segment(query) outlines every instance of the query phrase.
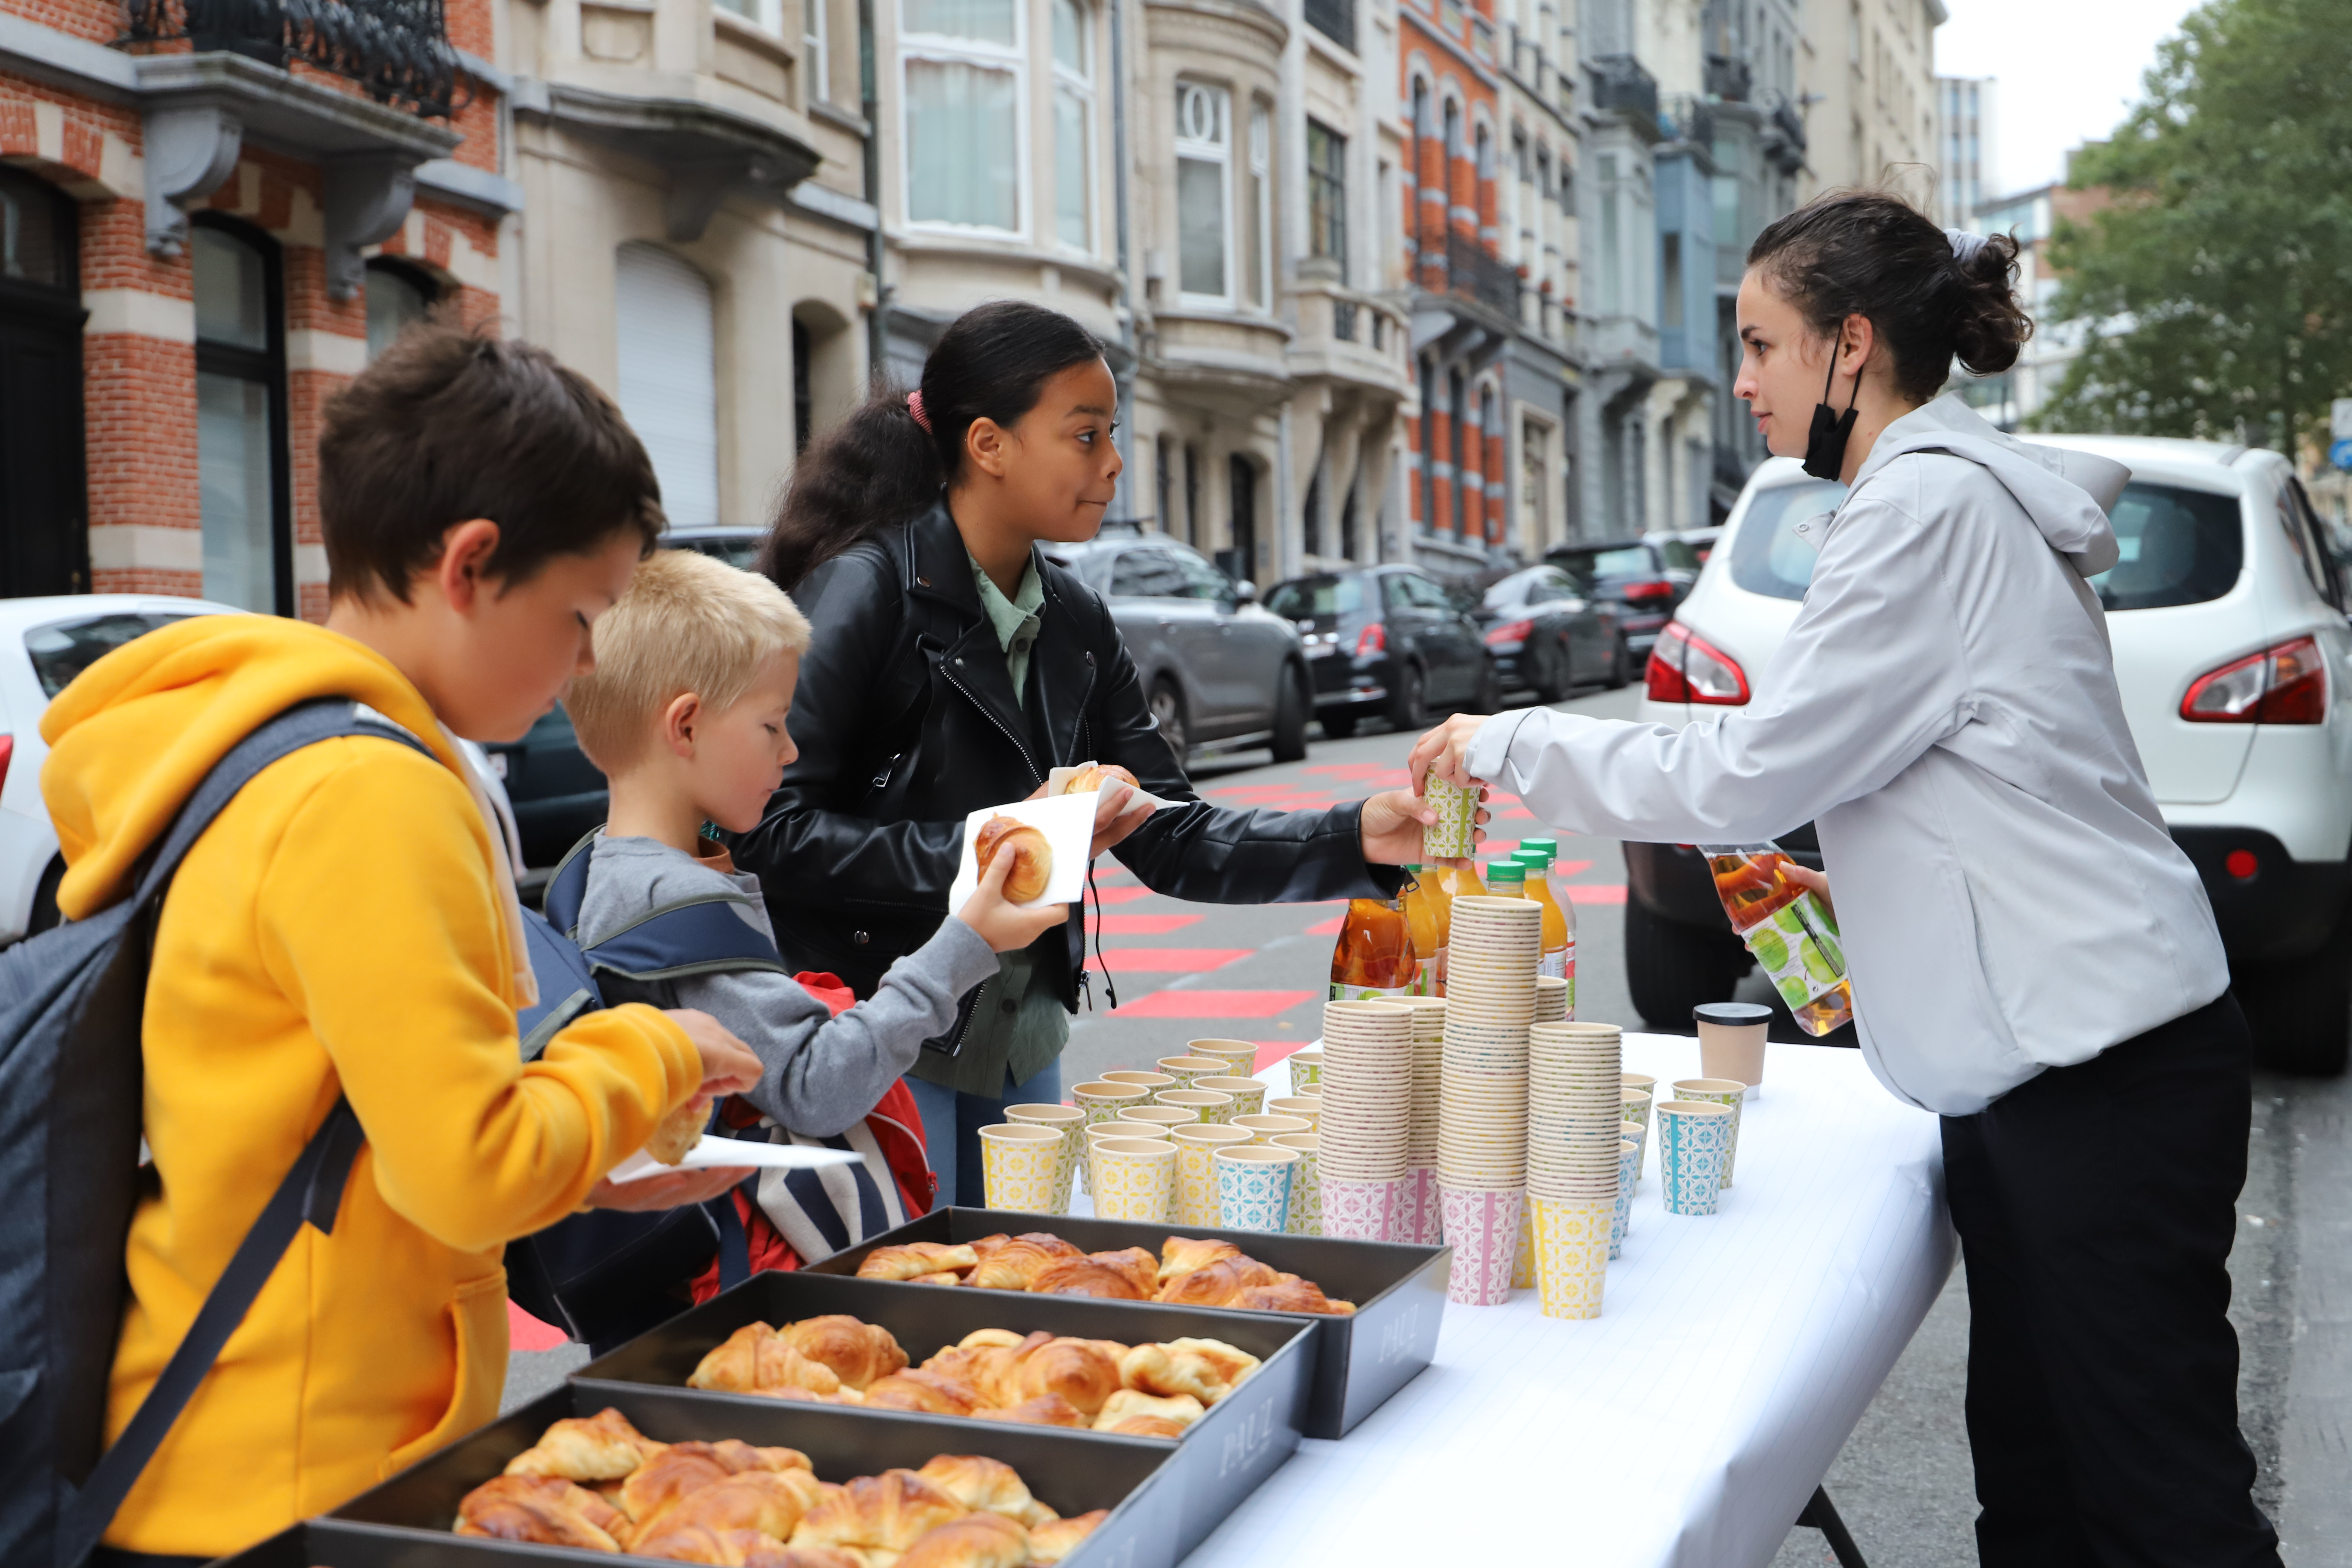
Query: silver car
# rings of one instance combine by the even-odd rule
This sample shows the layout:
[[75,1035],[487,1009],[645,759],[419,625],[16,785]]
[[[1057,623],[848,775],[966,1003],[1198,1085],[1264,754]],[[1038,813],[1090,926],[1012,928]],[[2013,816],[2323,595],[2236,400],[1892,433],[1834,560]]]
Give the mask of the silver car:
[[1181,758],[1202,744],[1264,741],[1276,762],[1297,762],[1307,755],[1307,726],[1314,710],[1303,644],[1297,627],[1256,605],[1254,584],[1235,582],[1193,550],[1162,535],[1109,527],[1090,542],[1050,545],[1046,552],[1105,597],[1143,686],[1151,711]]

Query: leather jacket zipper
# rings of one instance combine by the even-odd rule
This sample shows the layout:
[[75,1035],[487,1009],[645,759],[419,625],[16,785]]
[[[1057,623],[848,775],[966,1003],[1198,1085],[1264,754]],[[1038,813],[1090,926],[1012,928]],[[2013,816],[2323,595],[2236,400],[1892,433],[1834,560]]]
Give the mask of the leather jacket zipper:
[[1034,757],[1021,738],[955,677],[951,666],[942,666],[942,676],[1009,740],[1020,752],[1037,783],[1044,783],[1046,775],[1038,770]]

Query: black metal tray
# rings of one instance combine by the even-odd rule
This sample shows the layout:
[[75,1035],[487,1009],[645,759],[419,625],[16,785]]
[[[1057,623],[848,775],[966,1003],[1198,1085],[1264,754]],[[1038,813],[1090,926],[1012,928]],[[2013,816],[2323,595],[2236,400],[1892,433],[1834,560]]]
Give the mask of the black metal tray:
[[[773,1407],[777,1402],[758,1395],[685,1389],[686,1381],[704,1356],[746,1323],[763,1321],[774,1326],[830,1313],[845,1313],[889,1330],[915,1365],[980,1328],[1134,1342],[1196,1337],[1217,1338],[1259,1358],[1263,1365],[1193,1425],[1182,1440],[1117,1437],[1177,1450],[1154,1485],[1181,1499],[1175,1550],[1189,1553],[1297,1448],[1316,1352],[1306,1319],[1250,1313],[1213,1313],[1186,1307],[964,1289],[877,1289],[873,1281],[799,1271],[768,1271],[669,1321],[572,1374],[586,1403],[651,1384],[732,1407]],[[1006,1424],[926,1415],[951,1453],[970,1432],[974,1452],[988,1435],[1007,1430]],[[819,1406],[854,1418],[886,1414],[856,1406]],[[1078,1441],[1106,1440],[1110,1435],[1047,1428]]]
[[[873,1247],[915,1242],[960,1243],[999,1233],[1047,1232],[1091,1253],[1142,1246],[1157,1256],[1170,1235],[1228,1239],[1250,1258],[1315,1282],[1331,1298],[1357,1303],[1352,1317],[1246,1311],[1187,1306],[1181,1310],[1233,1320],[1270,1316],[1315,1327],[1317,1360],[1302,1432],[1308,1437],[1340,1438],[1432,1362],[1441,1327],[1449,1248],[960,1207],[935,1210],[863,1246],[829,1258],[807,1273],[852,1275]],[[866,1288],[953,1296],[962,1289],[865,1280]],[[1122,1312],[1168,1310],[1157,1303],[1099,1301]]]
[[1065,1562],[1072,1568],[1172,1568],[1180,1552],[1181,1497],[1157,1479],[1176,1449],[1166,1442],[1029,1426],[941,1421],[932,1417],[764,1400],[741,1400],[627,1384],[569,1384],[475,1432],[318,1519],[223,1561],[222,1568],[516,1568],[529,1563],[615,1564],[611,1554],[457,1537],[448,1533],[464,1494],[496,1475],[556,1420],[616,1407],[645,1434],[665,1441],[732,1437],[764,1446],[789,1446],[807,1454],[818,1477],[835,1482],[895,1468],[919,1468],[940,1453],[976,1453],[1013,1465],[1038,1498],[1066,1516],[1108,1508],[1111,1513]]

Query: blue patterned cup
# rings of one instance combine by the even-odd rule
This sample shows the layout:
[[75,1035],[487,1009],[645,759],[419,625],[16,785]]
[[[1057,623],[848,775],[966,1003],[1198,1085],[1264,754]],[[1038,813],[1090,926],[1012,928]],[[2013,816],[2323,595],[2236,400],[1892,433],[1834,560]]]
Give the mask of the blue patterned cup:
[[1612,1259],[1622,1257],[1624,1239],[1630,1227],[1630,1205],[1642,1154],[1641,1144],[1629,1139],[1621,1139],[1619,1144],[1619,1178],[1608,1255]]
[[1254,1144],[1219,1149],[1214,1155],[1219,1188],[1223,1228],[1279,1233],[1286,1229],[1293,1181],[1302,1155],[1295,1150]]
[[1660,1174],[1665,1210],[1672,1214],[1701,1215],[1716,1214],[1722,1184],[1722,1171],[1730,1146],[1732,1110],[1725,1106],[1694,1101],[1668,1100],[1654,1106],[1653,1121],[1659,1142]]

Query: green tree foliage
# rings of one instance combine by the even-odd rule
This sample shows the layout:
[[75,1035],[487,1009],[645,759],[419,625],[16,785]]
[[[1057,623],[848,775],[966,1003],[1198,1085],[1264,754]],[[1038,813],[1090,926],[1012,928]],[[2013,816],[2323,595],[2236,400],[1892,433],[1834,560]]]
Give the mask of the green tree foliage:
[[2083,225],[2060,225],[2050,258],[2065,277],[2053,314],[2080,325],[2086,345],[2035,421],[2040,427],[2248,439],[2290,450],[2324,430],[2328,400],[2352,394],[2352,6],[2340,0],[2212,0],[2189,16],[2144,79],[2145,95],[2105,146],[2086,149],[2071,170],[2076,188],[2108,186],[2114,202]]

